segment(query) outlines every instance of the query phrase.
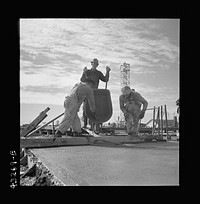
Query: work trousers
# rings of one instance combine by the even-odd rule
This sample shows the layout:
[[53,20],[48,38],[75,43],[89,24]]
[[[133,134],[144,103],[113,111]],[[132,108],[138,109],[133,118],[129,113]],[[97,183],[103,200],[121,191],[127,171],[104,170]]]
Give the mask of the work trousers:
[[100,123],[95,123],[90,121],[90,120],[86,115],[86,101],[84,101],[83,110],[83,115],[84,127],[88,127],[87,126],[89,120],[89,124],[91,125],[91,129],[94,130],[95,127],[95,131],[99,131],[100,129]]
[[81,125],[80,120],[77,113],[78,113],[80,106],[77,102],[76,98],[74,97],[66,97],[64,103],[65,110],[64,117],[61,122],[57,130],[58,130],[64,134],[65,134],[67,130],[71,127],[72,127],[73,132],[76,132],[81,133]]
[[88,119],[85,112],[85,103],[84,101],[83,110],[83,117],[84,127],[87,127],[88,121]]
[[138,132],[139,126],[139,117],[141,110],[135,110],[135,111],[131,113],[127,113],[125,116],[126,125],[127,131],[127,133],[134,133],[134,134]]

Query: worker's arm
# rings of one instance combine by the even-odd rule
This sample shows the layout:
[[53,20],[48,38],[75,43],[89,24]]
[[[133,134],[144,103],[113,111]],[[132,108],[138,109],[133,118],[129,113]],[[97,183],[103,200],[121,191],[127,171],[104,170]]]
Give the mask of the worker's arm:
[[105,76],[101,73],[103,72],[99,72],[99,79],[104,82],[107,82],[109,79],[109,71],[108,73],[107,71]]
[[83,71],[82,78],[81,76],[80,81],[85,82],[85,80],[87,75],[86,70],[87,72],[87,67],[85,67]]
[[99,71],[99,79],[104,82],[105,82],[109,81],[109,73],[111,69],[108,67],[106,67],[106,73],[105,77],[102,73],[102,72]]
[[119,100],[120,108],[123,113],[127,113],[127,112],[124,105],[123,95],[120,95]]
[[135,100],[142,103],[143,105],[142,112],[145,112],[148,106],[148,103],[139,93],[135,92]]

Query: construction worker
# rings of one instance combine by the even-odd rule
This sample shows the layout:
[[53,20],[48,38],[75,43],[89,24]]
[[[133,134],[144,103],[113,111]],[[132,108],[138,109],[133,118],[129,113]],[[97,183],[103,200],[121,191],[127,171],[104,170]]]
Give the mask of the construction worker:
[[[111,69],[107,66],[106,68],[106,72],[105,77],[101,71],[97,70],[97,68],[99,64],[98,59],[97,60],[96,58],[91,61],[91,65],[92,65],[91,69],[87,69],[87,67],[84,68],[82,76],[80,80],[83,82],[84,82],[87,77],[88,79],[88,77],[94,81],[93,89],[98,89],[99,81],[100,80],[104,82],[110,81],[109,80],[109,73]],[[83,112],[84,126],[86,129],[87,125],[87,117],[85,113],[84,106],[83,107]],[[99,130],[100,124],[96,123],[96,133],[99,133]],[[94,124],[91,124],[92,127],[90,128],[92,129],[94,128]]]
[[89,77],[90,78],[94,81],[94,84],[92,88],[94,88],[98,89],[99,81],[100,80],[104,82],[110,81],[109,80],[109,73],[111,69],[107,66],[106,68],[106,72],[105,77],[101,71],[97,70],[97,68],[99,64],[98,59],[97,60],[96,58],[92,60],[91,63],[92,66],[91,69],[87,69],[87,67],[84,68],[82,76],[80,80],[83,82],[85,81],[85,79]]
[[[140,94],[133,89],[132,89],[128,86],[124,86],[121,90],[122,93],[119,98],[120,108],[123,113],[125,118],[128,135],[133,136],[137,136],[138,129],[139,127],[138,126],[139,120],[143,118],[145,114],[146,108],[147,110],[148,103]],[[141,105],[143,105],[142,111],[141,109]]]
[[177,107],[178,105],[177,109],[177,113],[179,116],[178,117],[178,121],[180,124],[180,97],[176,102]]
[[84,100],[87,99],[89,103],[90,108],[93,113],[93,117],[95,118],[95,106],[93,89],[91,88],[94,84],[94,81],[89,78],[86,78],[84,82],[80,82],[74,85],[74,86],[70,92],[65,98],[64,105],[65,110],[64,117],[59,126],[56,132],[54,139],[54,141],[56,137],[60,137],[64,134],[65,134],[67,130],[71,127],[72,127],[73,132],[77,134],[75,135],[79,135],[82,133],[80,120],[78,116],[79,109]]
[[180,114],[180,100],[179,98],[176,102],[177,107],[178,105],[177,109],[177,113]]

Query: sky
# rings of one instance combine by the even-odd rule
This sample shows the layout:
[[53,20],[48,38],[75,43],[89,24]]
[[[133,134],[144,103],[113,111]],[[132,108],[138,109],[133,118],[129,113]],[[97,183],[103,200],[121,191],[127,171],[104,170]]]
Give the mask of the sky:
[[[130,86],[142,95],[148,102],[148,108],[167,105],[168,117],[171,118],[176,115],[176,101],[179,97],[179,65],[180,19],[163,19],[111,18],[96,18],[80,19],[76,18],[56,19],[31,19],[19,19],[20,61],[20,125],[29,123],[35,119],[45,108],[49,107],[48,115],[43,122],[47,122],[64,112],[63,102],[65,97],[69,92],[75,83],[79,82],[85,65],[88,69],[92,67],[90,63],[93,58],[99,59],[99,65],[97,69],[105,75],[107,66],[111,67],[110,76],[107,88],[110,90],[113,109],[113,114],[111,118],[108,122],[115,122],[120,114],[119,101],[119,97],[121,93],[120,74],[120,66],[125,62],[130,63]],[[145,116],[141,122],[148,122],[152,117],[152,111],[146,111]],[[105,88],[105,83],[100,81],[99,88]],[[77,115],[82,116],[82,107]]]

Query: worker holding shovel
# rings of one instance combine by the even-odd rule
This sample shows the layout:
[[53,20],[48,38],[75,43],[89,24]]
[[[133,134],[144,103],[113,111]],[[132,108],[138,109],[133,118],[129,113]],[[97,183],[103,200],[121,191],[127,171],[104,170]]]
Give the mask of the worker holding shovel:
[[[109,73],[111,69],[107,66],[106,69],[106,73],[104,77],[103,73],[98,70],[97,69],[97,68],[99,64],[98,59],[96,59],[96,58],[91,61],[91,65],[92,65],[91,69],[87,69],[87,67],[84,68],[82,76],[80,80],[83,82],[84,82],[86,78],[89,78],[93,80],[94,82],[93,89],[98,89],[99,84],[99,80],[106,82],[106,89],[107,87],[107,83],[109,80]],[[83,106],[83,110],[84,128],[88,127],[87,126],[87,121],[88,119],[85,113],[85,106]],[[95,132],[98,133],[99,133],[99,129],[100,125],[99,123],[96,123],[96,128]],[[94,123],[91,124],[91,128],[93,131],[94,127]]]

